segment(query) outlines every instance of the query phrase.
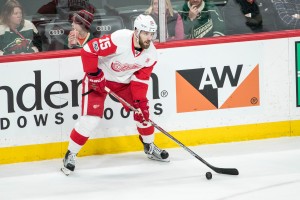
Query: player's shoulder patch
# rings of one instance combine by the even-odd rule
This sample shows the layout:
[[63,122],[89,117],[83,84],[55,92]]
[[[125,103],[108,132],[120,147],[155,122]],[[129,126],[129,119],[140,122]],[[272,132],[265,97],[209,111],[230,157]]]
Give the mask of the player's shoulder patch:
[[94,41],[92,44],[94,50],[97,52],[99,51],[99,46],[97,41]]

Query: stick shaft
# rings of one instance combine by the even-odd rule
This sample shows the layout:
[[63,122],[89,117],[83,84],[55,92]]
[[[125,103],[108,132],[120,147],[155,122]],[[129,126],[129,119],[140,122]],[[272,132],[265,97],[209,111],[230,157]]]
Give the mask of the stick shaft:
[[[194,152],[193,151],[178,140],[169,133],[162,128],[150,119],[149,118],[150,123],[158,130],[168,137],[180,146],[187,151],[196,158],[207,166],[213,170],[218,173],[232,175],[238,175],[239,173],[237,169],[235,168],[219,168],[214,166],[210,164],[205,160]],[[139,111],[130,104],[113,92],[109,89],[110,88],[105,87],[105,90],[114,97],[118,100],[123,104],[125,105],[135,112],[137,112]]]

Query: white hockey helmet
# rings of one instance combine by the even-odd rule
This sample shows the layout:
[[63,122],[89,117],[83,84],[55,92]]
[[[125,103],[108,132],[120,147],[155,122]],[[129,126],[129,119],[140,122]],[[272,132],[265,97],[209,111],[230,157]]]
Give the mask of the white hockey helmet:
[[139,35],[140,31],[144,31],[154,33],[155,33],[156,36],[157,26],[157,25],[153,18],[149,15],[140,14],[135,20],[134,23],[134,29],[137,30],[137,36]]

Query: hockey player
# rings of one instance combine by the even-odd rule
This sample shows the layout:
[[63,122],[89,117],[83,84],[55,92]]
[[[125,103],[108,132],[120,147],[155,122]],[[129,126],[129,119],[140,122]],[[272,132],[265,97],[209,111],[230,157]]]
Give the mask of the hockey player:
[[[169,156],[168,152],[157,147],[154,143],[154,128],[149,121],[149,111],[148,100],[146,96],[148,88],[148,81],[152,71],[157,62],[157,53],[152,41],[156,38],[157,25],[151,16],[140,14],[134,22],[134,31],[125,29],[116,31],[110,35],[105,35],[100,38],[94,39],[88,42],[83,48],[81,52],[81,56],[85,75],[82,82],[83,89],[83,94],[87,94],[82,97],[82,116],[76,124],[70,135],[68,150],[63,160],[63,166],[62,171],[67,175],[75,169],[75,160],[77,154],[100,122],[103,115],[104,108],[104,104],[107,94],[104,88],[107,87],[119,96],[132,105],[140,112],[134,112],[134,119],[136,122],[140,140],[144,146],[144,151],[150,159],[162,161],[169,161]],[[123,105],[128,112],[130,110]]]

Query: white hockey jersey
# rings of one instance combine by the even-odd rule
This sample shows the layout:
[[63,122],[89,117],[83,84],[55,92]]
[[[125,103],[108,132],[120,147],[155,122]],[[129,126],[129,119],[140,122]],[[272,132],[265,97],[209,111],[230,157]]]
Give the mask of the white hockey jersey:
[[[152,72],[153,68],[157,61],[157,52],[155,47],[151,41],[151,43],[148,49],[143,49],[140,53],[136,55],[133,40],[134,38],[133,31],[125,29],[114,32],[110,35],[105,35],[100,38],[96,38],[88,42],[84,47],[81,52],[83,67],[84,71],[88,73],[92,73],[97,71],[97,68],[100,68],[104,73],[106,80],[115,82],[119,83],[130,84],[138,90],[148,90],[148,81]],[[148,91],[142,91],[143,95]]]

